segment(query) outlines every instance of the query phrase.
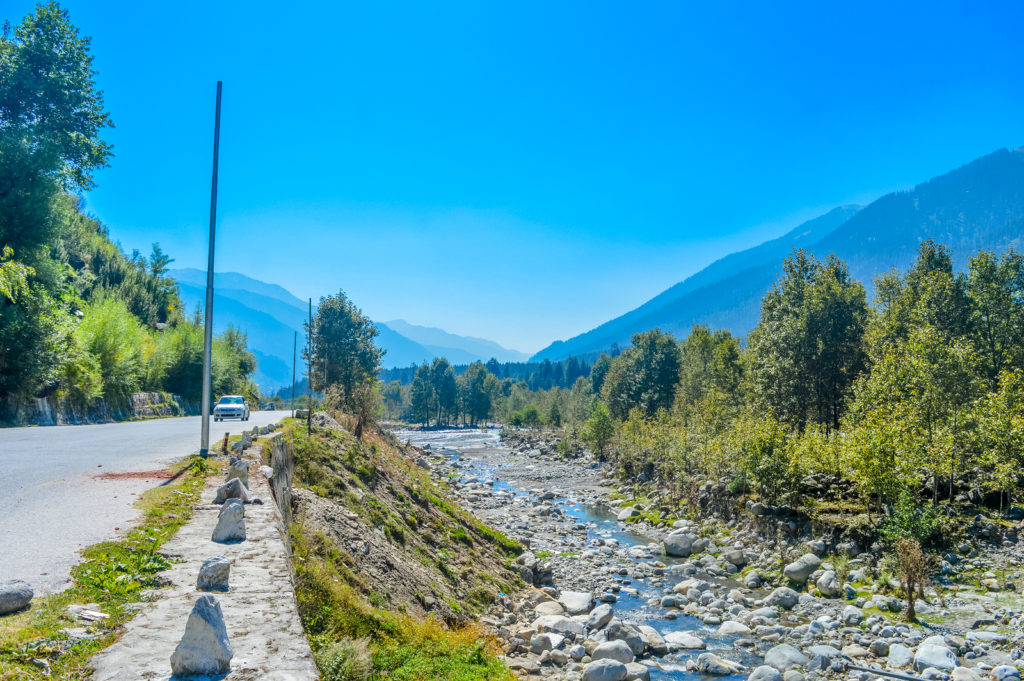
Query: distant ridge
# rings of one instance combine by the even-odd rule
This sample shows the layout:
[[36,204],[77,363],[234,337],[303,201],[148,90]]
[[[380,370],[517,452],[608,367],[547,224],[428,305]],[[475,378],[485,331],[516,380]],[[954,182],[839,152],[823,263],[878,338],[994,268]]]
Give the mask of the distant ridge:
[[657,327],[683,338],[695,322],[745,335],[757,324],[761,298],[778,276],[782,260],[794,246],[810,249],[819,257],[834,253],[849,264],[851,273],[873,291],[873,277],[892,268],[905,269],[913,262],[919,243],[930,238],[950,246],[957,266],[964,267],[968,257],[981,248],[1000,252],[1010,248],[1021,249],[1024,230],[1024,149],[1002,149],[905,191],[887,194],[860,210],[855,206],[840,207],[801,225],[780,238],[723,258],[631,311],[567,341],[556,341],[533,356],[532,361],[603,351],[616,343],[626,347],[633,333]]

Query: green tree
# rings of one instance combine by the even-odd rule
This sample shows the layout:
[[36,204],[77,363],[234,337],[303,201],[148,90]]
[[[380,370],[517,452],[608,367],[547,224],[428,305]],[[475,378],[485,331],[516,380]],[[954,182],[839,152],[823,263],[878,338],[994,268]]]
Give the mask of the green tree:
[[410,392],[410,410],[413,419],[427,425],[435,410],[434,404],[435,400],[430,367],[426,363],[417,368]]
[[614,435],[614,423],[607,407],[603,403],[599,402],[594,405],[593,412],[586,422],[581,436],[585,443],[602,458],[608,445]]
[[604,381],[611,366],[612,358],[603,352],[591,368],[590,377],[592,390],[596,394],[600,394],[603,387]]
[[321,393],[331,386],[339,387],[349,408],[354,407],[353,396],[355,387],[362,382],[375,379],[384,351],[376,346],[374,340],[379,333],[376,327],[343,292],[321,298],[312,322],[312,328],[307,330],[311,337],[312,357],[312,388]]
[[454,371],[446,358],[435,358],[430,368],[430,379],[436,411],[436,420],[439,425],[443,422],[447,424],[457,408],[458,391]]
[[967,284],[967,295],[970,303],[972,336],[979,351],[990,387],[995,390],[1003,370],[1009,368],[1024,368],[1024,257],[1011,250],[999,258],[990,252],[982,251],[970,260]]
[[613,417],[623,419],[627,417],[631,409],[638,408],[648,417],[653,416],[660,409],[666,409],[672,405],[679,374],[680,352],[678,345],[672,336],[657,329],[633,335],[631,346],[612,362],[602,389],[602,396]]

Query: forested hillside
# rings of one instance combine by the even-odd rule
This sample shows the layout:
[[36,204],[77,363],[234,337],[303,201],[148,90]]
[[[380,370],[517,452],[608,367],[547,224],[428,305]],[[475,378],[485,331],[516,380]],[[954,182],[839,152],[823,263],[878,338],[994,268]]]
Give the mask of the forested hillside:
[[[102,417],[116,410],[135,391],[166,391],[197,402],[201,387],[203,332],[197,321],[186,318],[174,280],[166,275],[171,258],[155,243],[148,258],[136,251],[126,255],[110,240],[105,226],[85,214],[79,194],[93,187],[93,172],[107,165],[114,154],[100,134],[112,124],[95,85],[88,42],[68,22],[66,12],[55,5],[42,5],[0,41],[0,421],[14,420],[22,406],[36,398],[55,397],[59,404],[80,413],[94,412]],[[214,392],[253,392],[249,377],[256,365],[244,335],[230,329],[214,343]]]
[[860,210],[855,207],[838,208],[793,230],[784,237],[727,257],[660,294],[637,309],[567,341],[556,341],[533,358],[558,360],[567,356],[607,350],[614,344],[627,345],[632,334],[656,328],[682,335],[696,322],[728,330],[743,337],[757,324],[760,296],[778,275],[781,258],[793,247],[804,248],[822,257],[832,253],[846,262],[852,275],[864,283],[870,295],[875,277],[895,268],[901,270],[909,267],[920,243],[928,238],[947,245],[956,256],[955,265],[959,271],[966,267],[968,254],[984,249],[1000,252],[1010,247],[1020,248],[1024,226],[1024,150],[1001,150],[906,191],[886,195]]

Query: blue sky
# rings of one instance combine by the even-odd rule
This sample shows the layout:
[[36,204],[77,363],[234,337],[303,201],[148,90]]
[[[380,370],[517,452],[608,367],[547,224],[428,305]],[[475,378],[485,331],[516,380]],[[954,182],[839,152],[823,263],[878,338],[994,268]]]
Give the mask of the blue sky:
[[[72,21],[93,38],[94,65],[117,129],[107,132],[116,155],[87,198],[89,207],[128,251],[159,241],[180,266],[205,267],[214,81],[225,81],[217,270],[242,272],[314,298],[343,288],[373,319],[403,318],[531,351],[588,329],[635,306],[722,255],[770,238],[835,205],[868,200],[927,179],[996,149],[1024,145],[1024,51],[1019,40],[1024,4],[1015,1],[982,3],[486,2],[132,3],[68,0]],[[16,22],[33,3],[7,0],[3,16]]]

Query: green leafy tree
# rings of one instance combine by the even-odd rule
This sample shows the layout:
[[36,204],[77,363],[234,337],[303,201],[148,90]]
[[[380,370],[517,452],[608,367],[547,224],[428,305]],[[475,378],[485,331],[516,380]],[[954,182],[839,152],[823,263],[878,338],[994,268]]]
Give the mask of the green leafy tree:
[[354,407],[353,396],[355,387],[365,381],[375,379],[384,351],[377,347],[374,340],[379,333],[376,327],[343,292],[321,298],[312,322],[312,329],[306,329],[311,338],[312,360],[312,372],[311,381],[314,391],[324,391],[331,386],[339,387],[349,408]]
[[614,435],[615,429],[611,415],[607,407],[603,403],[599,402],[594,405],[593,412],[586,422],[581,435],[583,441],[602,458]]
[[999,378],[1004,369],[1012,368],[1019,369],[1024,368],[1024,257],[1013,251],[1006,252],[1000,259],[990,252],[982,251],[970,260],[967,284],[967,294],[970,304],[971,330],[983,364],[985,373],[991,387],[995,389],[999,382]]
[[426,363],[417,368],[410,392],[410,410],[413,419],[429,426],[429,421],[435,410],[434,404],[435,400],[430,367]]
[[446,358],[435,358],[430,368],[430,379],[436,411],[436,420],[438,424],[450,422],[450,418],[455,412],[457,406],[458,392],[454,371]]
[[680,361],[679,346],[671,335],[656,329],[632,336],[632,345],[612,362],[602,389],[603,398],[613,417],[623,419],[627,417],[631,409],[638,408],[647,416],[654,416],[659,409],[668,409],[672,404],[679,375]]

